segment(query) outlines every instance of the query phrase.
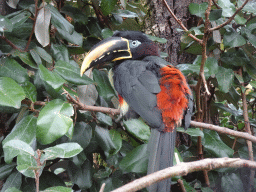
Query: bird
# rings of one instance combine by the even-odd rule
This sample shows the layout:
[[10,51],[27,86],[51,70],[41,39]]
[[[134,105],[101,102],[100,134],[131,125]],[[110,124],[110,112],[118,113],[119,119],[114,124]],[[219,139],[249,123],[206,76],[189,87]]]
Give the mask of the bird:
[[[93,47],[83,60],[80,71],[82,75],[87,70],[98,65],[102,65],[106,62],[114,62],[113,69],[113,76],[114,86],[118,94],[120,106],[120,113],[124,116],[132,112],[134,114],[141,117],[151,128],[151,134],[147,146],[147,150],[149,153],[149,157],[147,174],[149,174],[173,166],[173,159],[175,146],[176,132],[176,127],[183,126],[186,130],[189,126],[193,112],[193,95],[185,77],[180,70],[160,57],[158,46],[144,33],[137,31],[116,31],[112,36],[101,41]],[[171,178],[153,184],[147,188],[149,192],[171,192]]]

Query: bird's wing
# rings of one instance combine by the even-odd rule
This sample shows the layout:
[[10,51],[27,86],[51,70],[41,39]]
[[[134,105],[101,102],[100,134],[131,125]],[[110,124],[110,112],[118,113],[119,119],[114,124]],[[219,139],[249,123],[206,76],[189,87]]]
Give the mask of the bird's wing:
[[158,78],[155,71],[151,69],[153,64],[147,61],[129,60],[126,60],[116,66],[114,70],[114,84],[115,88],[119,94],[128,104],[133,110],[137,113],[153,128],[159,128],[163,126],[161,111],[157,108],[157,99],[156,94],[161,91],[159,84]]

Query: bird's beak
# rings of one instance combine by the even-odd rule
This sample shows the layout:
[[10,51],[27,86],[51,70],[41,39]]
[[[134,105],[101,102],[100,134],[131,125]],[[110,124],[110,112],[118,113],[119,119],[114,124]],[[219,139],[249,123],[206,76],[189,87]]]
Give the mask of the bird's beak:
[[131,50],[130,49],[129,44],[129,40],[121,37],[110,37],[96,44],[86,56],[82,64],[80,72],[81,76],[82,76],[85,71],[92,67],[101,63],[107,62],[110,61],[115,61],[119,60],[132,58]]

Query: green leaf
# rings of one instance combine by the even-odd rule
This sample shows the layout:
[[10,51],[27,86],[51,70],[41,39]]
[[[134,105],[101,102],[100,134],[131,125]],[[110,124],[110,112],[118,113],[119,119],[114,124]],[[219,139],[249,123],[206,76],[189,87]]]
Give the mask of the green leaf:
[[92,129],[90,125],[85,123],[86,122],[78,122],[80,123],[76,123],[74,130],[73,137],[71,141],[71,142],[75,142],[79,144],[84,150],[88,145],[89,144],[92,137]]
[[131,18],[135,18],[139,16],[134,12],[130,12],[132,11],[119,9],[115,11],[112,11],[112,14],[116,14],[120,17]]
[[227,93],[232,85],[232,84],[234,77],[234,73],[232,69],[227,69],[223,67],[219,66],[219,70],[217,74],[216,75],[216,76],[218,83],[220,91],[225,92],[223,93]]
[[111,138],[116,147],[116,151],[112,154],[115,154],[120,151],[120,150],[122,146],[122,139],[121,135],[117,130],[113,129],[112,128],[109,132]]
[[102,13],[105,15],[106,15],[110,14],[113,9],[114,9],[117,2],[117,0],[102,0],[100,5]]
[[186,130],[185,129],[181,127],[177,127],[176,129],[178,132],[187,133],[188,135],[198,137],[199,136],[203,138],[204,136],[203,130],[202,132],[199,128],[190,128]]
[[83,45],[83,36],[75,31],[71,34],[65,30],[61,29],[62,28],[57,28],[58,31],[61,37],[71,43],[81,46]]
[[221,54],[221,61],[225,64],[222,66],[229,68],[227,67],[234,66],[244,66],[244,64],[249,62],[248,58],[245,52],[241,48],[237,49],[233,48],[235,49],[230,49],[227,51]]
[[132,120],[124,121],[124,125],[128,132],[129,132],[133,135],[139,139],[143,140],[144,141],[148,141],[150,136],[150,127],[141,119],[130,119]]
[[18,83],[23,83],[28,80],[29,76],[28,78],[27,70],[21,66],[18,62],[13,59],[7,58],[0,58],[0,77],[9,77],[16,81]]
[[4,191],[7,192],[23,192],[14,187],[10,187],[12,188],[8,188],[8,189]]
[[233,157],[234,150],[227,146],[221,139],[216,131],[206,130],[204,130],[204,143],[203,141],[204,150],[208,152],[214,156],[215,157],[220,157],[218,158],[225,157]]
[[108,28],[106,28],[101,31],[103,39],[104,38],[105,39],[112,36],[113,35],[113,31]]
[[23,155],[18,155],[17,160],[17,170],[21,173],[27,177],[34,178],[35,178],[35,169],[36,171],[39,167],[40,169],[40,176],[43,169],[45,167],[43,166],[38,167],[37,164],[36,160],[30,155],[26,154],[21,154]]
[[105,129],[98,126],[96,126],[95,129],[95,135],[98,143],[104,152],[104,155],[105,153],[106,157],[109,157],[109,155],[115,154],[119,146],[116,146],[116,144],[112,139],[111,135],[108,129]]
[[58,187],[51,187],[44,190],[41,192],[70,192],[74,191],[70,188],[61,186],[56,186]]
[[56,8],[49,4],[48,3],[46,7],[50,10],[51,14],[51,23],[57,28],[59,28],[69,33],[69,34],[73,34],[74,30],[74,26],[67,21],[60,13]]
[[25,94],[22,88],[12,79],[8,77],[0,77],[0,99],[1,97],[0,104],[0,111],[4,111],[5,108],[12,108],[19,109],[21,105],[21,101],[25,98]]
[[51,44],[51,49],[53,57],[55,61],[61,60],[64,61],[69,62],[69,55],[67,47],[63,46],[65,45]]
[[3,145],[5,160],[7,163],[11,161],[10,160],[18,155],[23,155],[24,153],[29,155],[34,156],[34,151],[30,145],[20,140],[16,140],[18,139],[14,140],[11,140],[7,142]]
[[13,25],[11,21],[7,18],[1,15],[0,16],[0,32],[12,32],[13,28]]
[[80,153],[83,149],[79,144],[75,143],[64,143],[51,147],[44,149],[45,156],[43,157],[48,160],[59,158],[69,158],[75,156]]
[[93,69],[93,78],[96,83],[97,86],[96,86],[99,93],[105,100],[111,100],[112,97],[115,96],[115,92],[110,83],[109,80],[107,73],[104,71],[100,71],[95,69],[94,71]]
[[37,122],[37,137],[38,141],[42,144],[48,144],[53,142],[54,141],[67,133],[70,127],[73,122],[71,118],[70,118],[74,113],[72,105],[63,101],[59,99],[58,99],[50,101],[41,111],[40,111]]
[[5,191],[9,189],[10,188],[15,187],[16,189],[20,189],[22,182],[22,176],[18,171],[14,171],[7,179],[3,185],[2,189],[0,190],[4,192]]
[[206,10],[208,6],[208,3],[206,2],[200,4],[194,3],[189,4],[189,10],[192,15],[195,15],[199,17],[205,18],[205,14],[204,16]]
[[33,49],[42,59],[49,63],[52,63],[53,61],[51,55],[44,50],[43,48],[37,46],[35,49]]
[[42,61],[39,55],[38,53],[37,55],[37,52],[35,50],[31,49],[30,52],[31,55],[34,60],[37,64],[38,65],[42,64]]
[[20,0],[10,0],[6,2],[11,8],[16,9],[17,5],[18,4]]
[[230,30],[231,31],[227,31],[224,36],[223,38],[223,42],[225,47],[238,47],[243,45],[246,44],[246,40],[238,33],[236,31]]
[[218,4],[222,9],[222,16],[226,17],[230,17],[235,13],[236,9],[234,4],[229,1],[231,0],[218,0]]
[[162,43],[162,44],[167,43],[167,39],[163,38],[161,38],[154,36],[150,35],[146,35],[149,39],[155,42]]
[[[247,3],[243,8],[242,10],[246,12],[247,12],[251,13],[255,15],[256,13],[256,8],[255,10],[256,4],[256,2],[254,1],[251,1],[247,2]],[[239,0],[238,3],[238,7],[239,7],[243,4],[245,0]]]
[[10,164],[4,164],[0,165],[0,179],[3,180],[8,176],[9,176],[14,168],[15,166],[16,168],[16,164],[14,163]]
[[25,10],[21,12],[15,16],[10,19],[10,20],[12,23],[14,28],[16,28],[16,29],[22,26],[27,19],[31,16],[31,13],[27,10]]
[[68,168],[68,174],[70,177],[72,182],[77,184],[78,185],[80,189],[87,189],[91,187],[92,185],[92,166],[89,160],[86,160],[81,167],[77,167],[72,161],[69,161]]
[[206,79],[208,79],[208,77],[213,75],[217,74],[219,69],[218,62],[214,57],[208,57],[205,64],[205,68],[209,69],[207,70],[209,71],[205,73]]
[[23,84],[22,85],[24,91],[26,95],[26,99],[27,98],[29,99],[33,102],[37,101],[37,91],[35,85],[28,81]]
[[59,60],[55,63],[55,67],[54,71],[58,73],[61,77],[71,83],[78,85],[87,85],[93,83],[93,80],[92,80],[84,74],[81,78],[80,73],[80,68],[76,62],[72,62],[72,64],[61,60]]
[[148,160],[147,145],[148,144],[144,144],[137,147],[127,154],[121,161],[119,167],[120,165],[120,169],[126,173],[129,172],[142,173],[146,173],[147,169]]
[[65,80],[61,77],[55,72],[50,71],[47,69],[41,64],[40,66],[39,64],[39,75],[40,77],[44,82],[47,85],[53,88],[54,90],[59,91],[64,83],[65,83]]
[[105,169],[101,169],[96,173],[93,175],[93,178],[97,179],[101,179],[109,177],[112,172],[112,169],[108,167],[105,167]]
[[211,10],[209,17],[210,21],[215,21],[221,18],[222,14],[222,9],[213,9],[215,10]]
[[111,126],[113,125],[112,118],[109,116],[101,112],[97,112],[96,115],[97,120],[101,123],[106,125]]
[[238,175],[234,173],[229,174],[231,175],[225,174],[227,175],[222,176],[221,181],[221,185],[222,189],[224,192],[237,191],[244,191],[244,189],[242,181]]
[[33,60],[31,56],[28,52],[20,52],[19,50],[15,50],[15,51],[12,55],[14,56],[18,56],[22,61],[31,67],[35,69],[36,69],[38,68],[34,61]]
[[241,29],[242,35],[246,37],[250,43],[254,46],[255,49],[256,47],[256,36],[255,32],[256,28],[256,23],[250,23],[245,26],[247,27],[244,27]]
[[77,23],[78,22],[83,24],[86,25],[88,21],[88,19],[85,13],[82,11],[84,11],[81,7],[80,9],[66,4],[65,3],[64,7],[61,8],[61,13],[63,13],[67,15],[68,15],[74,19],[75,23]]
[[38,14],[36,18],[35,29],[35,34],[36,38],[38,41],[43,47],[47,46],[50,42],[49,33],[49,29],[51,16],[51,12],[50,12],[49,8],[45,7],[46,3],[44,1],[43,5],[44,4],[38,12]]

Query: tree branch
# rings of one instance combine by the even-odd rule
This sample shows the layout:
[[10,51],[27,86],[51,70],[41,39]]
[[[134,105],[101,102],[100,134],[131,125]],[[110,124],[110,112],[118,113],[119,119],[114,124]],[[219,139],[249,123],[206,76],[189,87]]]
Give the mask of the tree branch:
[[243,9],[243,8],[249,1],[250,0],[246,0],[241,7],[238,8],[235,12],[227,21],[223,23],[218,26],[211,28],[208,30],[211,32],[215,30],[217,30],[223,27],[231,22],[238,13],[239,11]]
[[5,42],[6,40],[6,43],[10,45],[13,49],[16,49],[20,51],[20,52],[24,52],[14,44],[4,36],[0,36],[0,38],[4,40]]
[[119,188],[112,191],[113,192],[133,192],[144,188],[153,184],[157,182],[171,177],[178,176],[183,176],[195,171],[208,170],[208,171],[213,169],[224,168],[228,167],[231,168],[240,168],[245,167],[256,168],[256,162],[247,160],[245,160],[238,158],[213,158],[211,159],[207,159],[186,163],[181,163],[175,166],[167,168],[143,177],[134,181],[131,182]]
[[[170,13],[171,15],[175,20],[181,27],[184,31],[188,32],[188,29],[185,27],[180,19],[178,19],[171,9],[166,1],[167,0],[163,0],[164,3],[166,7]],[[192,38],[200,44],[202,44],[202,40],[197,38],[197,37],[192,34],[189,33],[188,36]]]

